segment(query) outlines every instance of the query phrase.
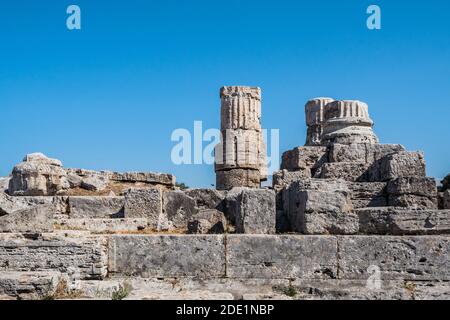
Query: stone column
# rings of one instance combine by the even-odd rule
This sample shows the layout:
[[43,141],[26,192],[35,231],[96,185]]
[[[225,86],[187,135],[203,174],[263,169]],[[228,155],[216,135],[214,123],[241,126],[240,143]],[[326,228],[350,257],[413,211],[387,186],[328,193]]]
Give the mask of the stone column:
[[323,121],[324,107],[329,103],[335,100],[331,98],[320,98],[315,98],[308,101],[305,106],[305,114],[307,126],[307,136],[305,146],[317,146],[321,144],[321,139],[323,131]]
[[221,88],[221,128],[222,138],[221,143],[216,146],[216,162],[215,166],[216,176],[216,188],[220,190],[226,190],[236,187],[249,187],[256,188],[260,187],[260,182],[267,179],[266,156],[266,148],[263,139],[261,124],[261,88],[251,87],[230,86]]
[[323,131],[321,140],[322,144],[335,143],[345,144],[360,143],[366,143],[373,144],[378,143],[378,139],[373,130],[373,121],[370,119],[368,111],[368,105],[360,101],[349,100],[345,101],[335,101],[328,103],[324,109],[323,114],[324,120]]

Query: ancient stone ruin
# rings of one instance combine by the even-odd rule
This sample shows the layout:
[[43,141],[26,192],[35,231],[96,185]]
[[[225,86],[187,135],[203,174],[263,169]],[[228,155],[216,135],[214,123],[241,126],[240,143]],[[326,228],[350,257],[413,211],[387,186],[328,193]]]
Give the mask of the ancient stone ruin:
[[333,299],[450,299],[450,191],[438,192],[435,179],[426,177],[424,154],[410,151],[398,144],[380,144],[374,131],[367,104],[359,101],[339,101],[329,98],[317,98],[305,103],[307,137],[305,145],[283,153],[280,171],[273,174],[272,187],[261,188],[261,182],[267,179],[266,154],[261,125],[261,89],[249,87],[223,87],[221,91],[221,120],[222,140],[216,149],[216,189],[178,189],[173,175],[147,172],[115,172],[65,168],[61,162],[39,153],[30,154],[14,167],[9,177],[0,179],[0,297],[4,299]]

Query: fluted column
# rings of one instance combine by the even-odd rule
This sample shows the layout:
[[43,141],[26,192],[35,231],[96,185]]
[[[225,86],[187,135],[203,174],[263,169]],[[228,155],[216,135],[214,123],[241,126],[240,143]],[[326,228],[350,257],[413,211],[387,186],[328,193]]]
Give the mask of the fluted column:
[[263,138],[261,124],[261,88],[251,87],[230,86],[221,88],[221,128],[222,138],[221,143],[216,146],[216,162],[215,166],[216,176],[216,188],[221,190],[236,187],[259,187],[261,181],[266,180],[266,150]]

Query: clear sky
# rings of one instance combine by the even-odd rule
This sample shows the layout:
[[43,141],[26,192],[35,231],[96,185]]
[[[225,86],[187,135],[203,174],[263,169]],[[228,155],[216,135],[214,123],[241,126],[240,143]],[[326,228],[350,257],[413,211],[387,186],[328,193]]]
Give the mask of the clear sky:
[[[193,187],[209,186],[215,179],[213,165],[174,165],[171,161],[171,133],[178,128],[193,130],[194,120],[201,120],[205,129],[219,127],[220,115],[219,88],[224,85],[243,85],[260,86],[263,91],[263,128],[280,129],[280,152],[305,144],[304,104],[310,97],[330,96],[336,99],[358,99],[368,103],[371,116],[375,122],[375,130],[383,143],[400,143],[411,150],[423,150],[427,159],[428,175],[440,178],[450,172],[450,0],[345,1],[183,0],[146,1],[60,0],[1,1],[0,11],[0,176],[7,176],[14,165],[27,153],[39,151],[63,161],[65,166],[92,169],[160,171],[174,173],[179,180]],[[69,31],[66,27],[66,9],[71,3],[81,7],[81,30]],[[368,30],[366,9],[371,4],[379,4],[382,14],[382,30]]]

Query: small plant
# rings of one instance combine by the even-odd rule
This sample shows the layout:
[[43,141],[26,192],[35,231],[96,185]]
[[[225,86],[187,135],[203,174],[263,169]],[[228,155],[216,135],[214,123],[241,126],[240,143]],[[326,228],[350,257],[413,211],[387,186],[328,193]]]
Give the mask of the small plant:
[[182,190],[184,190],[189,189],[189,185],[188,187],[185,183],[179,182],[181,183],[176,183],[175,186]]
[[112,296],[112,300],[122,300],[126,298],[129,294],[129,287],[126,285],[119,285],[119,287],[117,289],[113,291]]
[[297,291],[291,284],[288,286],[278,286],[273,288],[275,289],[273,290],[278,291],[287,296],[291,297],[295,297],[297,295]]
[[83,296],[83,293],[79,290],[70,290],[68,286],[67,282],[65,279],[61,279],[58,283],[55,290],[51,291],[51,284],[49,284],[49,288],[46,294],[43,295],[41,299],[44,300],[68,299],[75,299],[79,298]]

